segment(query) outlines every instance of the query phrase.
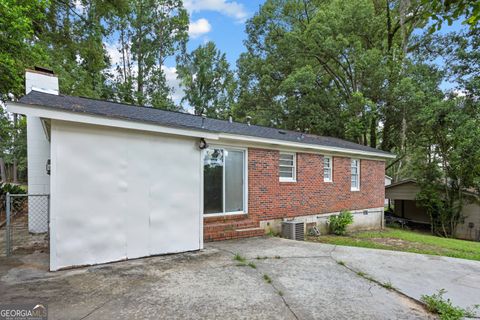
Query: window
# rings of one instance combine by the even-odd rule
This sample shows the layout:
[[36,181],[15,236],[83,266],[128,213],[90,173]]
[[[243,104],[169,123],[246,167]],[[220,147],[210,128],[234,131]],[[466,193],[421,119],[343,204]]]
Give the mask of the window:
[[204,214],[222,214],[229,213],[244,212],[245,208],[245,163],[246,151],[242,149],[226,148],[210,148],[205,149],[203,166],[204,174]]
[[284,182],[288,181],[292,182],[296,180],[296,154],[294,153],[280,153],[279,162],[279,173],[280,181]]
[[351,162],[351,190],[354,191],[358,191],[360,188],[360,160],[354,159],[352,159]]
[[333,178],[333,172],[332,168],[333,166],[332,161],[332,157],[328,156],[325,156],[323,157],[324,161],[324,182],[332,182]]

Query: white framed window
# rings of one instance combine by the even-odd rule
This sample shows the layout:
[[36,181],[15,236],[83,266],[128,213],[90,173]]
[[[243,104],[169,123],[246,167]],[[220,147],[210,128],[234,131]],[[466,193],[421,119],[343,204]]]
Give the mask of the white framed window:
[[203,161],[203,206],[205,215],[217,215],[245,213],[247,204],[247,150],[240,148],[221,147],[213,146],[204,150]]
[[282,182],[295,182],[296,180],[296,154],[294,153],[280,152],[279,163],[279,180]]
[[351,190],[354,191],[359,191],[360,189],[360,160],[356,159],[351,159]]
[[332,182],[333,180],[333,168],[332,157],[330,156],[325,156],[323,157],[324,161],[323,171],[324,177],[324,182]]

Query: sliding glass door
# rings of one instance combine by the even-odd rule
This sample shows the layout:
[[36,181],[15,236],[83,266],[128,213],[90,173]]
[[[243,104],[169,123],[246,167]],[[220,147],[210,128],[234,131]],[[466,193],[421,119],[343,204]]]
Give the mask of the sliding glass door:
[[245,198],[245,150],[243,149],[214,147],[205,149],[203,166],[204,174],[204,214],[222,214],[244,212]]

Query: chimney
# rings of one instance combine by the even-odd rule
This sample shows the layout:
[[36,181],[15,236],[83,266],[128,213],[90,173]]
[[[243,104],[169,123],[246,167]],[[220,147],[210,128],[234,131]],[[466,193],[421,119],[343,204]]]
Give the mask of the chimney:
[[32,90],[56,95],[60,94],[59,93],[59,89],[58,78],[53,71],[45,68],[39,67],[35,67],[34,70],[26,69],[25,74],[25,81],[26,95]]
[[[27,150],[28,172],[28,192],[32,194],[50,194],[50,173],[55,175],[55,172],[49,170],[51,162],[50,157],[50,147],[49,134],[40,117],[31,115],[27,115]],[[25,79],[26,95],[33,90],[55,95],[59,94],[58,78],[52,71],[44,68],[36,67],[32,70],[28,69],[25,72]],[[40,210],[31,203],[29,203],[29,208],[28,212],[29,216],[29,232],[34,233],[41,233],[48,231],[48,218],[44,210]],[[51,166],[53,171],[56,166]]]

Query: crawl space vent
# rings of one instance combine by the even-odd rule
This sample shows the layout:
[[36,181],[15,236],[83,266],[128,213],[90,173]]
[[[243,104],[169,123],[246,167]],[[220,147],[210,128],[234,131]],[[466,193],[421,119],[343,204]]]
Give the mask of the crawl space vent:
[[282,224],[282,236],[283,238],[301,241],[305,240],[304,239],[304,222],[296,221],[283,221]]

